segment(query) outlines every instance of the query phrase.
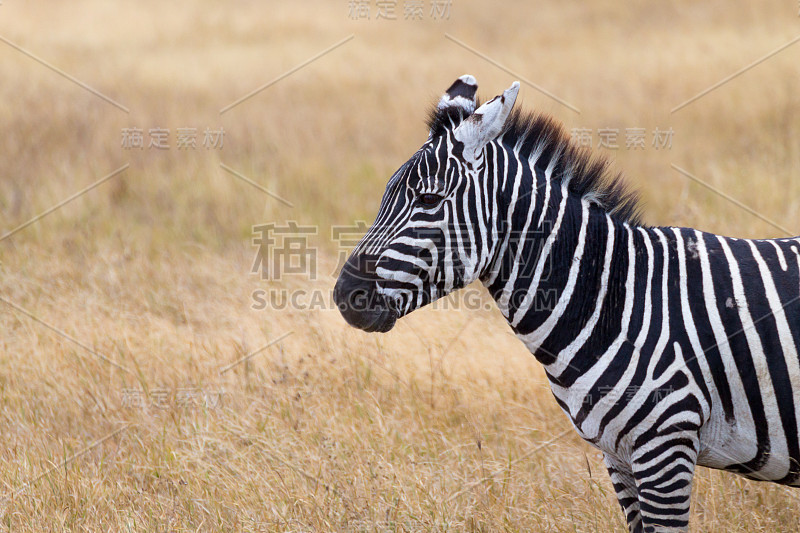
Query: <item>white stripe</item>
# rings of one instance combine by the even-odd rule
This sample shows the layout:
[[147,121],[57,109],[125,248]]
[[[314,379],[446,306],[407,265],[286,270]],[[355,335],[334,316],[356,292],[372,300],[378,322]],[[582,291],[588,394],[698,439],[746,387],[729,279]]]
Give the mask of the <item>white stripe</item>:
[[[591,368],[579,378],[575,382],[571,388],[572,394],[580,398],[582,402],[586,394],[601,376],[605,374],[610,364],[614,359],[623,343],[627,341],[627,334],[633,309],[635,273],[635,252],[632,244],[633,234],[629,227],[624,225],[628,240],[628,266],[625,287],[625,298],[621,322],[621,329],[617,337]],[[602,415],[601,409],[595,409],[582,425],[580,431],[589,438],[593,438],[597,436]]]
[[[719,352],[731,393],[733,408],[733,415],[738,433],[751,436],[755,436],[755,425],[753,420],[751,408],[744,390],[744,385],[730,347],[729,339],[727,335],[720,315],[711,273],[709,257],[705,241],[701,232],[694,230],[698,240],[698,252],[701,262],[702,284],[705,306],[714,336],[715,345]],[[748,439],[736,439],[736,442],[711,442],[709,452],[711,457],[721,456],[720,468],[733,462],[738,463],[746,462],[757,454],[756,441]],[[716,454],[713,449],[719,446],[724,446],[723,454]],[[713,426],[710,435],[710,440],[715,441],[715,433]],[[724,413],[719,413],[720,418],[724,417]],[[712,426],[716,425],[713,417]],[[722,419],[720,423],[728,423]]]
[[771,244],[775,249],[781,268],[784,272],[787,271],[788,267],[783,251],[778,245],[774,239],[770,239],[765,241]]
[[[654,256],[652,244],[646,230],[642,228],[637,228],[643,239],[647,253],[647,277],[644,304],[644,313],[641,327],[636,339],[633,343],[634,350],[631,355],[631,359],[626,370],[615,387],[614,394],[624,397],[627,404],[611,422],[610,420],[605,432],[613,428],[613,438],[615,439],[619,431],[624,428],[627,422],[649,397],[651,392],[660,385],[652,381],[652,370],[659,361],[653,359],[649,353],[645,355],[650,358],[648,362],[648,373],[639,387],[631,387],[631,382],[638,368],[641,356],[641,349],[649,334],[652,315],[652,282],[654,274]],[[663,377],[659,382],[667,381],[670,376],[666,371]],[[652,414],[647,418],[653,421],[656,417]],[[629,241],[629,247],[634,243],[632,237]]]
[[[514,237],[518,240],[517,248],[511,272],[500,297],[496,302],[505,316],[510,320],[511,318],[509,314],[508,303],[513,291],[519,272],[520,265],[524,267],[522,259],[523,252],[527,249],[526,245],[528,233],[532,220],[535,209],[535,198],[530,198],[528,209],[523,227],[520,233]],[[516,179],[519,180],[522,170],[522,165],[520,164]],[[512,211],[516,208],[516,204],[514,204]]]
[[[506,228],[512,228],[512,217],[518,197],[521,184],[520,179],[514,181],[514,186],[507,211]],[[504,257],[510,236],[508,231],[503,236],[503,240],[498,253],[498,257]],[[492,285],[501,271],[498,267],[483,284],[487,286]],[[504,160],[505,167],[503,171],[503,182],[500,190],[505,190],[507,175],[507,163],[508,159],[507,154]],[[495,173],[495,177],[497,177],[497,156],[492,158],[494,163]],[[506,315],[507,309],[505,310],[501,307],[501,311]]]
[[[551,248],[557,237],[563,218],[569,196],[567,189],[563,187],[562,192],[562,198],[559,207],[559,211],[553,228],[542,247],[537,265],[536,265],[533,278],[527,289],[527,293],[521,306],[515,311],[524,315],[534,302],[535,298],[528,298],[531,293],[536,294],[542,273],[545,265],[548,259]],[[507,281],[503,292],[505,307],[499,307],[506,317],[510,318],[507,303],[509,296],[508,292],[512,292],[516,279],[512,278]]]
[[765,465],[758,472],[768,479],[774,479],[782,477],[789,467],[787,443],[781,427],[773,427],[769,421],[780,421],[780,417],[771,378],[760,338],[755,330],[755,326],[750,314],[738,265],[724,237],[717,236],[730,267],[733,289],[739,315],[747,342],[757,378],[767,420],[770,443],[770,452]]
[[605,256],[601,274],[600,289],[595,301],[594,311],[586,324],[572,342],[559,353],[556,361],[547,368],[551,375],[559,377],[571,363],[574,356],[581,349],[588,339],[593,331],[599,319],[603,306],[604,299],[608,289],[608,282],[610,271],[611,260],[613,256],[615,237],[614,223],[610,216],[605,215],[608,229]]
[[[679,275],[679,285],[681,309],[681,314],[685,331],[689,340],[692,352],[691,358],[697,361],[701,371],[702,377],[711,396],[711,404],[720,405],[719,395],[714,384],[712,376],[699,339],[690,306],[688,294],[688,284],[686,260],[686,245],[682,239],[681,228],[671,228],[676,239],[676,248],[678,257]],[[705,397],[701,394],[697,398],[703,409],[703,420],[707,420],[710,413],[710,406]],[[693,377],[693,374],[689,373],[689,378]],[[694,243],[694,247],[698,246]]]
[[[557,159],[560,154],[560,148],[559,151],[553,154],[544,173],[545,175],[545,194],[541,213],[537,224],[537,228],[542,226],[546,214],[551,191],[551,181],[552,175]],[[536,152],[536,160],[541,156],[542,147],[539,147]],[[534,183],[535,181],[535,166],[532,166],[534,177]]]
[[[589,202],[581,201],[581,222],[577,245],[570,266],[567,282],[562,290],[555,307],[540,326],[525,336],[526,342],[539,345],[547,338],[556,326],[570,303],[580,269],[586,242],[586,235],[589,219]],[[511,321],[512,326],[516,327],[525,316],[524,310],[530,307],[523,304],[514,315]],[[526,295],[525,302],[531,300],[532,305],[537,294],[529,291]]]
[[[763,258],[752,241],[748,241],[753,255],[758,265],[760,274],[763,281],[772,316],[775,320],[783,357],[786,363],[792,390],[792,396],[795,400],[795,405],[800,399],[800,362],[795,342],[787,320],[786,315],[771,274]],[[800,435],[800,420],[795,412],[797,428],[797,435]],[[783,425],[775,428],[783,434]]]

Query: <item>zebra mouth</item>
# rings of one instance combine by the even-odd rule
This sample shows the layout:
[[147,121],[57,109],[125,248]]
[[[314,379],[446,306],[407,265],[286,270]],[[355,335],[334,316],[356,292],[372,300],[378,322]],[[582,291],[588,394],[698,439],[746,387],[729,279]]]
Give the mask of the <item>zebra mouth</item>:
[[361,277],[348,275],[343,271],[336,283],[333,294],[334,300],[340,312],[347,323],[352,326],[367,332],[388,332],[393,328],[398,318],[398,314],[388,300],[377,291],[376,283],[365,280]]
[[384,333],[390,331],[394,326],[397,320],[397,315],[392,309],[388,307],[377,312],[363,313],[356,315],[355,321],[352,321],[352,317],[345,315],[345,320],[352,326],[357,327],[366,332],[375,332]]

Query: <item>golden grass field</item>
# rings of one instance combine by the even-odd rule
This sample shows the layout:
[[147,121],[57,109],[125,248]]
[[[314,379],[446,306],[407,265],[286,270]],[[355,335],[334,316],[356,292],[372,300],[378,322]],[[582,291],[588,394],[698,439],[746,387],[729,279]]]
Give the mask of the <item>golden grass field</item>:
[[[782,236],[783,232],[671,168],[675,164],[795,234],[800,234],[800,43],[789,47],[673,114],[669,110],[800,35],[797,3],[678,2],[503,3],[452,0],[449,20],[432,20],[426,0],[423,21],[403,20],[403,0],[397,2],[397,20],[369,20],[350,20],[348,1],[193,3],[75,1],[35,3],[2,0],[0,15],[0,233],[5,234],[124,165],[127,169],[0,242],[0,523],[14,531],[624,531],[624,522],[598,452],[578,438],[550,395],[543,372],[495,310],[425,309],[403,319],[388,335],[365,334],[348,327],[335,310],[253,310],[253,290],[331,290],[338,253],[329,228],[373,217],[388,176],[426,140],[424,121],[430,105],[459,74],[475,74],[487,99],[521,76],[581,110],[578,114],[524,83],[517,105],[553,114],[570,128],[646,128],[646,148],[600,149],[642,194],[647,223],[690,226],[741,237]],[[692,531],[797,531],[800,526],[800,491],[700,468],[693,488]],[[291,221],[320,228],[310,242],[317,251],[317,281],[298,274],[267,282],[250,273],[255,255],[252,225]],[[170,128],[170,150],[125,150],[121,145],[121,128]],[[225,129],[223,149],[177,150],[176,130],[185,127]],[[222,114],[221,109],[352,34],[351,41]],[[129,109],[125,112],[21,52],[11,42]],[[654,128],[675,130],[671,149],[656,150],[649,142]],[[220,162],[292,203],[285,205],[222,168]],[[445,37],[445,32],[512,70],[511,75]],[[225,372],[219,371],[285,334],[290,335]]]

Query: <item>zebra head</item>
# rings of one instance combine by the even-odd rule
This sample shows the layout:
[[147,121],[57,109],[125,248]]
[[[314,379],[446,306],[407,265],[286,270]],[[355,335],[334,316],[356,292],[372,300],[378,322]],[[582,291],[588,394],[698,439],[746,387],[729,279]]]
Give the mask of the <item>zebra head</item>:
[[516,81],[503,93],[479,107],[476,97],[477,85],[474,77],[466,75],[456,80],[444,94],[431,115],[428,141],[390,178],[374,223],[349,257],[340,274],[334,289],[334,298],[345,320],[351,325],[366,331],[390,331],[398,318],[478,279],[492,261],[495,247],[494,204],[490,196],[492,187],[483,180],[487,147],[500,136],[517,96],[520,84]]

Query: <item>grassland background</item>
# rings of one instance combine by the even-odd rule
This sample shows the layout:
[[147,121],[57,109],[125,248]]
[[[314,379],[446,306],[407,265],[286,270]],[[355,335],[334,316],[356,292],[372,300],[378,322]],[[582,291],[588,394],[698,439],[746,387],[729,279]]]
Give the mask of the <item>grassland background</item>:
[[[0,523],[12,531],[77,530],[140,531],[611,531],[625,528],[598,452],[577,438],[550,395],[543,372],[494,311],[422,310],[404,319],[387,335],[367,335],[348,327],[332,310],[252,310],[251,292],[260,288],[332,288],[337,253],[329,232],[332,225],[372,219],[388,176],[424,141],[427,108],[455,76],[475,74],[484,97],[491,97],[517,78],[444,37],[447,32],[580,109],[575,113],[524,83],[518,105],[554,114],[570,128],[674,128],[671,150],[605,150],[643,197],[646,222],[697,227],[739,237],[780,236],[780,231],[671,169],[673,163],[800,234],[800,44],[790,47],[674,114],[672,108],[800,34],[796,2],[485,2],[453,0],[448,21],[421,20],[403,21],[401,0],[396,21],[375,20],[349,20],[347,2],[37,2],[4,1],[0,5],[0,35],[129,108],[125,113],[11,47],[0,42],[0,232],[9,231],[126,163],[127,170],[0,243]],[[693,491],[692,528],[697,531],[796,531],[800,520],[798,492],[700,468]],[[268,283],[251,274],[253,224],[291,220],[318,226],[319,280],[291,277]],[[219,406],[133,408],[125,402],[125,389],[170,392],[188,388],[225,393]],[[221,128],[227,132],[222,150],[179,151],[174,146],[177,127]],[[170,128],[171,150],[123,150],[119,139],[123,127]],[[220,109],[351,34],[353,40],[224,114]],[[287,207],[219,167],[223,163],[293,203]],[[290,331],[290,336],[222,375],[220,369]],[[98,358],[98,353],[125,367],[128,373]]]

